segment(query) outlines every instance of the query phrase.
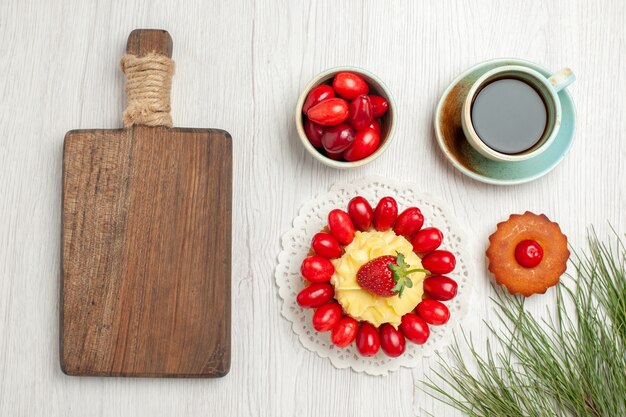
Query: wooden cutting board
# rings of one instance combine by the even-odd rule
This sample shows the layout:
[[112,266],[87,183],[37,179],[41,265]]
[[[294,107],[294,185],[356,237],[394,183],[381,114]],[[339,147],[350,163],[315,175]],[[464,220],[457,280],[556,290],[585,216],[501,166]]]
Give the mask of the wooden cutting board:
[[[179,377],[218,377],[227,374],[230,364],[230,307],[232,147],[230,134],[221,130],[135,126],[117,130],[75,130],[67,133],[64,144],[63,169],[62,271],[61,300],[61,365],[64,372],[72,375]],[[172,40],[168,33],[161,30],[134,30],[128,38],[127,53],[139,56],[154,52],[172,57]]]

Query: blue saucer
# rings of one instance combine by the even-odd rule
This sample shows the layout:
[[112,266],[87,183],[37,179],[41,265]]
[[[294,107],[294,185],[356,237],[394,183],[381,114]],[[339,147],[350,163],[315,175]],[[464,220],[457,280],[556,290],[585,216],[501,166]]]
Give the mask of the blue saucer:
[[574,137],[576,114],[574,105],[570,95],[565,89],[558,93],[561,102],[562,112],[562,119],[558,135],[550,147],[539,155],[529,160],[517,162],[501,162],[487,159],[472,148],[465,138],[461,124],[461,109],[468,91],[476,79],[489,70],[504,65],[519,65],[529,67],[549,77],[552,73],[546,69],[531,62],[517,59],[494,59],[477,65],[464,72],[451,83],[442,96],[437,107],[435,117],[435,129],[437,141],[446,158],[459,170],[464,174],[481,182],[502,185],[520,184],[534,180],[546,174],[558,165],[568,152],[573,142]]

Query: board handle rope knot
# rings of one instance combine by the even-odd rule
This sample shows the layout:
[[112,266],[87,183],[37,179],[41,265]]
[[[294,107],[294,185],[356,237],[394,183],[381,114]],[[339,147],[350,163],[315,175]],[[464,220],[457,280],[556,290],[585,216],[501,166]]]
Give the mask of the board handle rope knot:
[[170,99],[172,79],[175,69],[175,62],[167,56],[157,53],[150,53],[143,56],[138,56],[131,54],[126,54],[121,58],[120,66],[126,77],[126,84],[125,89],[128,103],[123,115],[124,126],[129,127],[133,125],[162,126],[171,127],[173,123],[170,113],[171,109]]

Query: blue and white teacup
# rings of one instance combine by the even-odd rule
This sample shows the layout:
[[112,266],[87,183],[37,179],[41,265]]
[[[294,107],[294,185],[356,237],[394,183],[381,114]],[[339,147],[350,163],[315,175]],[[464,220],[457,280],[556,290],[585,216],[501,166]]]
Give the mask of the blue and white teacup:
[[[552,144],[558,133],[561,122],[562,113],[558,92],[569,85],[575,80],[575,76],[569,68],[565,68],[555,73],[548,78],[531,68],[515,65],[504,65],[488,71],[476,80],[470,89],[463,105],[461,118],[463,130],[467,140],[474,149],[487,158],[497,161],[506,161],[510,162],[527,160],[540,154]],[[546,108],[547,117],[546,126],[540,139],[530,148],[516,154],[508,154],[496,151],[481,140],[474,127],[472,120],[472,106],[477,95],[484,87],[494,81],[506,78],[511,78],[519,80],[529,85],[535,89],[542,99]]]

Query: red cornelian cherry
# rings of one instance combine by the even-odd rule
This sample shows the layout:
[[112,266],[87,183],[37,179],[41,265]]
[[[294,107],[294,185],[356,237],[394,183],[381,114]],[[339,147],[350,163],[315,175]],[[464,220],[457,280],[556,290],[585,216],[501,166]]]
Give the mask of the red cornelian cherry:
[[373,108],[369,96],[365,95],[361,95],[352,100],[349,104],[349,115],[347,121],[357,132],[368,127],[373,121]]
[[335,126],[344,122],[349,117],[349,109],[348,104],[344,99],[333,97],[320,102],[309,108],[306,114],[311,121],[324,126]]
[[369,87],[366,81],[359,75],[349,72],[341,72],[336,74],[333,80],[333,87],[336,93],[347,100],[352,100],[361,95],[366,95],[369,91]]
[[378,120],[373,120],[369,127],[373,129],[380,135],[381,135],[382,130],[381,128],[380,121]]
[[515,250],[515,257],[517,262],[522,266],[526,268],[533,268],[537,266],[541,261],[543,257],[543,250],[540,244],[533,240],[522,240],[516,247]]
[[345,123],[333,126],[326,129],[321,138],[322,145],[326,151],[333,154],[340,153],[349,148],[354,141],[355,137],[355,133],[351,126]]
[[316,148],[322,148],[322,144],[321,139],[325,132],[325,127],[311,121],[307,118],[304,122],[304,130],[307,137],[312,145]]
[[384,98],[380,96],[374,95],[369,96],[373,109],[373,115],[375,118],[379,118],[383,116],[387,111],[389,107],[388,101]]
[[335,92],[333,88],[329,85],[319,85],[311,90],[306,99],[303,105],[302,111],[306,114],[310,108],[314,106],[327,99],[335,97]]

